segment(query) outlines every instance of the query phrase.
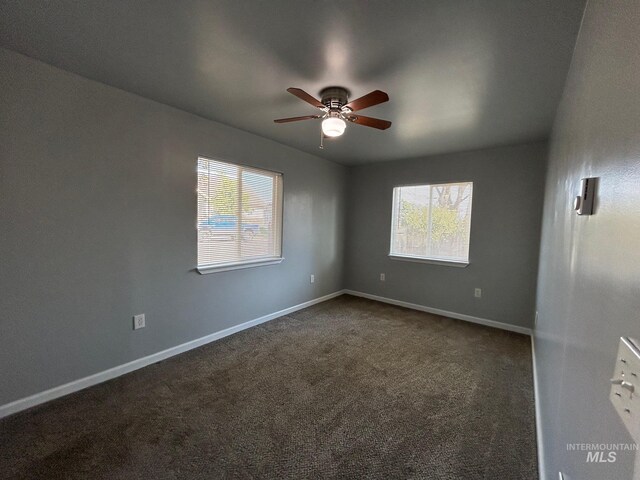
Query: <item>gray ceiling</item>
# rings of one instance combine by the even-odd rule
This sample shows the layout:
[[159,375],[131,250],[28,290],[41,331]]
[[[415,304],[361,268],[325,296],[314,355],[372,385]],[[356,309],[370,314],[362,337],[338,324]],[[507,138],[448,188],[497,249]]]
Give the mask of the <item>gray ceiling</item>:
[[[232,0],[228,1],[162,0],[0,1],[0,45],[73,72],[345,164],[406,158],[540,139],[548,135],[563,88],[585,0],[501,0],[380,1]],[[377,88],[389,93],[390,102],[361,112],[365,115],[392,120],[393,126],[385,132],[350,124],[344,136],[326,143],[324,151],[318,149],[320,129],[319,120],[277,125],[272,122],[274,118],[313,114],[316,110],[284,91],[290,86],[299,87],[316,96],[322,87],[337,84],[351,89],[353,99]]]

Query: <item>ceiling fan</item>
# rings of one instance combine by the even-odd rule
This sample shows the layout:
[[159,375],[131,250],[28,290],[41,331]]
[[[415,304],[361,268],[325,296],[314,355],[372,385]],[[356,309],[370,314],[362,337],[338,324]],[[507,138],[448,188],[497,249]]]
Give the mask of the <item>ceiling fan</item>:
[[337,137],[343,134],[346,128],[346,121],[369,127],[385,130],[391,126],[390,121],[369,117],[353,113],[366,108],[389,101],[388,95],[380,90],[376,90],[353,101],[348,101],[349,91],[342,87],[327,87],[320,92],[321,100],[318,100],[300,88],[287,88],[288,92],[322,111],[321,114],[279,119],[274,120],[275,123],[286,123],[304,120],[317,119],[322,119],[322,131],[325,137]]

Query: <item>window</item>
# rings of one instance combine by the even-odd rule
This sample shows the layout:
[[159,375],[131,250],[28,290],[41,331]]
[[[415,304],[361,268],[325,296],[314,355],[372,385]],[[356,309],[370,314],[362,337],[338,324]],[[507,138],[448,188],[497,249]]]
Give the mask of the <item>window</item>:
[[470,229],[473,182],[431,185],[404,186],[394,188],[390,256],[404,259],[466,265],[469,260]]
[[197,255],[198,272],[205,273],[276,263],[281,262],[282,198],[282,175],[278,173],[246,167],[219,161],[199,158],[197,166],[197,232],[198,236]]

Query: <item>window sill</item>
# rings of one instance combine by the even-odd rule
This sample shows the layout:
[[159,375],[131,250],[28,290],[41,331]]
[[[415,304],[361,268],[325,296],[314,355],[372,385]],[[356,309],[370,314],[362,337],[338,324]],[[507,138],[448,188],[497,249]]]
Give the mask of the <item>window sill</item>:
[[390,253],[389,258],[393,260],[407,261],[411,262],[424,263],[461,268],[466,268],[469,264],[468,262],[456,261],[452,261],[432,259],[417,257],[408,256],[392,255]]
[[229,263],[206,266],[200,266],[195,269],[201,274],[208,274],[248,268],[279,264],[284,260],[284,257],[277,257],[275,258],[271,258]]

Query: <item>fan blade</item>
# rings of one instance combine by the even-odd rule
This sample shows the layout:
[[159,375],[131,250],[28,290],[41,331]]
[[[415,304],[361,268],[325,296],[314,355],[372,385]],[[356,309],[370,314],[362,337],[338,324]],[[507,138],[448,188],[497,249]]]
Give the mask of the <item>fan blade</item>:
[[278,119],[274,120],[275,123],[285,123],[298,121],[312,119],[316,119],[321,118],[321,115],[311,115],[307,116],[293,117],[288,118]]
[[292,87],[287,89],[288,92],[317,108],[323,109],[326,107],[321,102],[306,92],[301,89]]
[[352,111],[356,111],[360,110],[379,104],[383,103],[388,101],[390,99],[386,93],[379,90],[376,90],[364,96],[350,102],[343,106],[343,109],[348,108]]
[[364,126],[376,128],[381,130],[385,130],[391,126],[392,122],[385,120],[359,115],[350,115],[346,118],[352,122]]

